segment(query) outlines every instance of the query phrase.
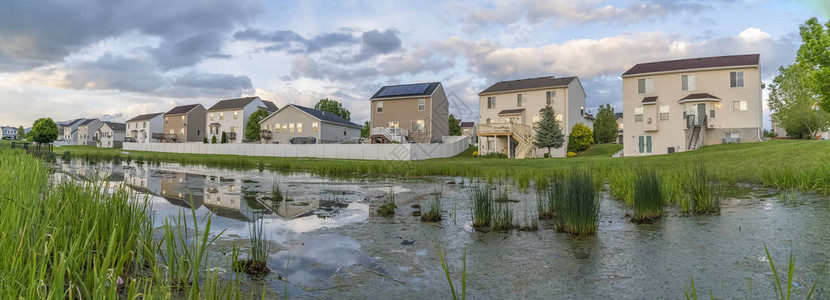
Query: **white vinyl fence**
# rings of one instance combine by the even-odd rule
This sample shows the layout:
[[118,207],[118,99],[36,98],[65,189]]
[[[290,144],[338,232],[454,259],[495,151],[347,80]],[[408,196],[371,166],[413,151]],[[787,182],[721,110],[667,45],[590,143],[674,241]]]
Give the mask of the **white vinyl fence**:
[[469,137],[465,136],[444,137],[444,143],[438,144],[288,144],[213,144],[191,143],[123,143],[123,151],[143,151],[177,153],[228,155],[286,157],[373,160],[398,160],[402,161],[452,157],[467,149],[470,141]]

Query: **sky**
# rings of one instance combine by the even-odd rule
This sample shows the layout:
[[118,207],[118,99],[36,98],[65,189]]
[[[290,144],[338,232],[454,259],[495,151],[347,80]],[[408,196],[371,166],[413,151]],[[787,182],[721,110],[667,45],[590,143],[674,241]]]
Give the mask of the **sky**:
[[164,112],[177,105],[200,103],[208,107],[220,100],[254,95],[282,106],[289,104],[312,106],[321,98],[337,99],[351,111],[352,121],[360,124],[370,116],[369,98],[383,85],[441,81],[450,99],[452,113],[464,120],[477,119],[479,92],[497,81],[544,76],[578,76],[586,89],[589,112],[605,102],[621,110],[621,74],[636,63],[673,59],[752,53],[761,53],[762,80],[769,84],[780,66],[793,63],[800,41],[797,27],[812,16],[824,23],[830,16],[830,4],[822,0],[786,1],[743,0],[695,1],[647,0],[643,1],[555,0],[471,1],[353,1],[167,0],[54,1],[4,0],[0,5],[0,125],[30,126],[35,119],[48,116],[57,121],[86,117],[121,122],[143,113]]

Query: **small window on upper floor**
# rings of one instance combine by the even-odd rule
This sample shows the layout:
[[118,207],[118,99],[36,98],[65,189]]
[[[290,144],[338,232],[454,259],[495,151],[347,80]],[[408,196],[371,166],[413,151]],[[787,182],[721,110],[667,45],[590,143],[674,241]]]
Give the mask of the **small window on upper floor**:
[[523,94],[517,94],[517,105],[518,107],[522,107],[526,106],[526,100],[523,96]]
[[419,99],[418,102],[418,111],[424,111],[425,109],[425,99]]
[[733,111],[747,111],[747,101],[733,101]]
[[383,102],[379,101],[378,101],[376,105],[376,112],[378,113],[382,113],[383,109]]
[[551,105],[555,104],[556,92],[557,91],[547,91],[546,94],[546,105],[550,106]]
[[654,79],[652,78],[645,78],[641,79],[638,79],[638,94],[649,94],[653,93],[654,87]]
[[495,108],[496,104],[496,97],[487,97],[487,107],[488,109]]
[[663,106],[660,106],[659,109],[659,120],[663,121],[668,120],[669,120],[669,106],[667,105]]
[[683,75],[681,76],[682,86],[682,90],[685,91],[691,91],[695,90],[695,75]]
[[635,107],[634,112],[634,121],[637,122],[643,122],[643,107]]
[[744,87],[744,72],[742,71],[733,71],[735,72],[730,72],[730,87],[734,88],[739,87]]

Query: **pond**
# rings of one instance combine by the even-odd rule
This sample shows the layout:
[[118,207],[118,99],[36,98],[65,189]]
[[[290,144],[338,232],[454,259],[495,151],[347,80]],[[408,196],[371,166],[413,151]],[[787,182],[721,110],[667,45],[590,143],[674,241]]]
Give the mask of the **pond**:
[[[248,282],[253,289],[266,289],[271,297],[278,297],[286,285],[292,298],[450,298],[450,290],[435,247],[439,245],[459,291],[461,285],[462,255],[466,251],[467,295],[473,299],[596,298],[632,299],[681,298],[693,281],[702,296],[710,292],[718,298],[773,298],[772,272],[763,247],[766,243],[781,275],[785,276],[790,252],[795,258],[793,293],[802,299],[814,282],[830,278],[827,267],[830,260],[830,198],[809,193],[785,192],[749,185],[730,186],[730,196],[721,203],[721,214],[690,216],[669,208],[663,218],[652,224],[633,224],[629,220],[632,209],[604,193],[601,200],[600,228],[595,236],[578,237],[554,231],[552,224],[541,221],[536,231],[477,232],[471,226],[469,188],[476,184],[468,179],[437,177],[400,180],[385,178],[342,180],[328,179],[310,174],[231,170],[163,163],[159,165],[93,164],[77,160],[55,166],[61,173],[78,178],[99,178],[113,187],[123,185],[135,190],[139,199],[147,198],[152,204],[155,226],[162,226],[165,217],[173,217],[194,207],[199,218],[212,214],[213,232],[226,231],[212,247],[211,266],[230,272],[228,262],[232,243],[247,244],[251,222],[262,219],[267,236],[272,242],[268,265],[275,272]],[[526,224],[535,218],[536,194],[531,188],[526,191],[509,189],[510,204],[515,212],[515,223]],[[442,222],[422,223],[416,213],[436,191],[442,194]],[[376,212],[384,197],[392,191],[398,208],[394,217],[379,217]],[[278,186],[290,201],[273,201],[272,187]],[[826,297],[826,289],[820,286],[813,296]]]

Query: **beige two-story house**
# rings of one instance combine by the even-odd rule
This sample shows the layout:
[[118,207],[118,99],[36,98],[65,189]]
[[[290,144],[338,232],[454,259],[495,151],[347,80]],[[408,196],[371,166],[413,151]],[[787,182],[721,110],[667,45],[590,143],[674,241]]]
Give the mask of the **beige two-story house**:
[[276,105],[271,102],[262,100],[258,97],[247,97],[243,98],[221,100],[207,110],[207,126],[205,129],[208,134],[207,137],[211,142],[215,136],[219,142],[223,132],[226,136],[228,143],[242,143],[244,139],[246,125],[252,114],[258,110],[266,110],[269,114],[277,111]]
[[[534,125],[541,120],[540,111],[547,106],[552,106],[556,118],[560,123],[563,133],[567,137],[575,124],[582,123],[590,126],[592,120],[586,119],[585,108],[586,95],[578,77],[559,77],[548,76],[542,77],[498,82],[479,93],[479,122],[477,130],[480,154],[502,153],[511,158],[543,157],[549,149],[536,148],[533,144],[536,131]],[[565,157],[567,152],[567,138],[565,143],[560,149],[551,149],[551,157]]]
[[164,117],[163,132],[159,133],[153,133],[153,138],[162,142],[169,143],[203,142],[205,136],[204,132],[206,121],[206,109],[200,104],[193,104],[176,107],[165,113]]
[[95,131],[103,124],[99,119],[87,119],[79,124],[77,131],[77,145],[81,145],[96,146],[97,142],[93,139]]
[[701,146],[714,144],[761,141],[763,118],[761,71],[758,54],[685,59],[637,64],[623,74],[623,111],[625,115],[623,138],[624,156],[635,156],[672,153],[696,149]]
[[409,142],[422,143],[441,143],[443,136],[449,136],[449,107],[448,100],[442,85],[440,82],[425,83],[385,86],[379,89],[371,98],[371,110],[370,121],[371,129],[370,140],[374,143],[405,143]]

